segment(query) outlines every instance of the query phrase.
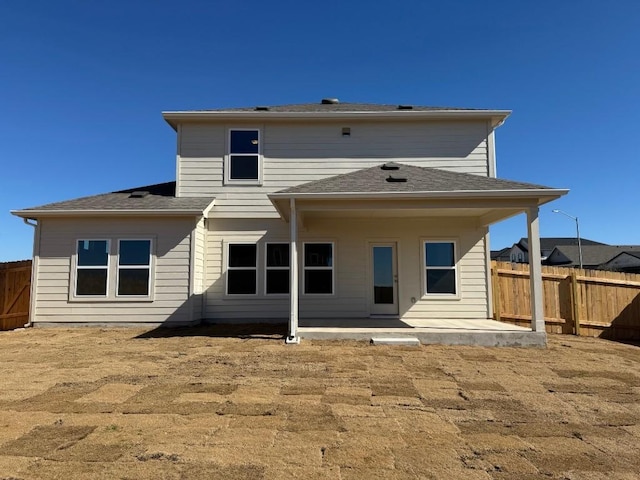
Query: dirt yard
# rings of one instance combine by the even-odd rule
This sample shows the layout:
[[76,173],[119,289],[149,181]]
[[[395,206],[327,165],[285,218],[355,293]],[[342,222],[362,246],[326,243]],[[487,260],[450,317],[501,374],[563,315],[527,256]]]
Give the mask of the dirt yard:
[[640,347],[594,339],[551,336],[548,350],[468,347],[376,347],[360,342],[305,342],[298,346],[284,346],[281,334],[264,327],[251,333],[239,328],[231,338],[217,327],[148,332],[134,329],[32,329],[0,333],[0,479],[368,479],[640,479]]

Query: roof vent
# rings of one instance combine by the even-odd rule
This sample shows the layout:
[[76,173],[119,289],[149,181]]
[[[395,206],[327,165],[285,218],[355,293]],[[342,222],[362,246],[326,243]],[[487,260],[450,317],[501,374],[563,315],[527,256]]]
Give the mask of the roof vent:
[[130,193],[129,198],[143,198],[149,195],[151,193],[148,191],[134,191]]
[[406,178],[398,177],[394,177],[390,175],[386,180],[387,182],[394,183],[400,183],[407,182],[407,180]]
[[379,167],[383,170],[398,170],[400,169],[399,165],[392,163],[386,163]]
[[267,106],[256,106],[255,109],[255,111],[269,111],[269,107]]
[[321,104],[325,105],[338,104],[340,103],[338,98],[324,98],[321,100]]
[[414,108],[413,105],[405,105],[400,104],[397,108],[399,110],[412,110]]

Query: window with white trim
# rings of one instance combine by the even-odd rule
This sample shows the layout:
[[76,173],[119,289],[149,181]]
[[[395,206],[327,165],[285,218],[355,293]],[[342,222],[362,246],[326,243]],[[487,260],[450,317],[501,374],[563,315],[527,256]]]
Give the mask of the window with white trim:
[[78,240],[77,245],[77,250],[75,280],[75,296],[107,296],[108,292],[109,264],[109,253],[110,241],[106,240]]
[[290,290],[290,247],[288,243],[266,243],[265,274],[265,292],[267,295],[274,294],[289,294]]
[[262,175],[260,133],[259,129],[231,129],[229,132],[228,153],[225,159],[225,182],[227,183],[256,185],[261,183]]
[[425,295],[457,295],[457,270],[455,242],[449,241],[424,241]]
[[77,239],[76,244],[76,249],[69,296],[70,301],[147,301],[152,300],[153,292],[154,244],[152,239],[146,238],[119,238],[111,236],[105,239]]
[[304,243],[304,294],[333,294],[334,290],[333,281],[334,274],[333,267],[333,243]]
[[147,239],[123,239],[118,242],[117,286],[117,296],[148,296],[150,289],[151,255],[151,241]]
[[227,257],[227,294],[232,295],[253,295],[257,294],[257,244],[234,243],[228,244]]

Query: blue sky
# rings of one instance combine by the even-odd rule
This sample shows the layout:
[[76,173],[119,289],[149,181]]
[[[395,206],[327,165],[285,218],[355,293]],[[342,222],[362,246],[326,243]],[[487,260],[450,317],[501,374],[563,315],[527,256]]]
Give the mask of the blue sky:
[[[0,146],[0,262],[31,257],[32,230],[8,210],[175,179],[175,134],[161,118],[160,111],[316,101],[328,96],[350,101],[511,109],[514,113],[496,133],[499,177],[571,189],[570,194],[541,210],[542,236],[574,236],[575,223],[550,211],[556,207],[579,217],[583,237],[614,244],[640,244],[640,196],[638,192],[640,112],[640,2],[546,1],[383,1],[234,1],[44,1],[0,2]],[[526,220],[519,217],[492,227],[492,249],[507,246],[526,234]]]

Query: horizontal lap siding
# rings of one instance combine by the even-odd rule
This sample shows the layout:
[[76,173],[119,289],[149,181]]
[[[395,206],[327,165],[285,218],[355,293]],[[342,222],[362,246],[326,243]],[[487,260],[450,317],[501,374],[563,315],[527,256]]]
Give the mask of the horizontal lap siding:
[[[125,218],[79,219],[41,219],[41,241],[37,283],[38,287],[35,305],[35,322],[122,323],[137,322],[190,321],[188,302],[189,292],[190,237],[194,227],[194,219],[168,218],[160,219],[129,219]],[[154,300],[149,302],[69,302],[69,293],[72,264],[72,256],[75,252],[77,239],[88,238],[98,239],[104,237],[125,238],[129,236],[148,236],[156,239],[155,284]]]
[[[364,317],[369,316],[368,241],[383,241],[392,240],[398,243],[400,315],[406,318],[487,318],[486,267],[483,242],[484,229],[469,228],[470,221],[422,220],[417,222],[413,219],[307,219],[299,234],[299,251],[301,256],[304,241],[335,241],[335,280],[336,294],[332,296],[300,296],[300,314],[302,318],[323,317]],[[289,297],[271,298],[261,295],[250,297],[237,297],[225,295],[225,269],[224,244],[236,242],[259,242],[259,291],[263,292],[264,258],[264,243],[270,241],[288,241],[289,226],[280,220],[254,220],[210,219],[208,223],[206,275],[206,317],[212,319],[230,319],[289,318]],[[428,239],[449,238],[458,240],[460,285],[461,293],[459,300],[435,300],[421,297],[422,287],[421,238]],[[302,275],[302,256],[299,261]],[[412,297],[416,299],[415,305],[411,301]]]
[[196,320],[203,318],[202,295],[204,287],[204,275],[206,248],[205,242],[206,236],[205,220],[202,217],[198,222],[194,231],[194,253],[193,270],[194,280],[193,291],[194,295],[193,302],[193,319]]
[[[304,183],[376,165],[391,160],[412,165],[431,167],[486,176],[488,172],[487,125],[482,121],[379,122],[274,123],[246,126],[235,124],[222,125],[189,123],[181,125],[179,145],[179,196],[216,196],[216,203],[210,215],[223,218],[244,217],[278,217],[266,194]],[[228,129],[235,127],[261,128],[263,159],[263,186],[223,186],[223,169]],[[342,137],[342,127],[351,127],[350,137]]]

